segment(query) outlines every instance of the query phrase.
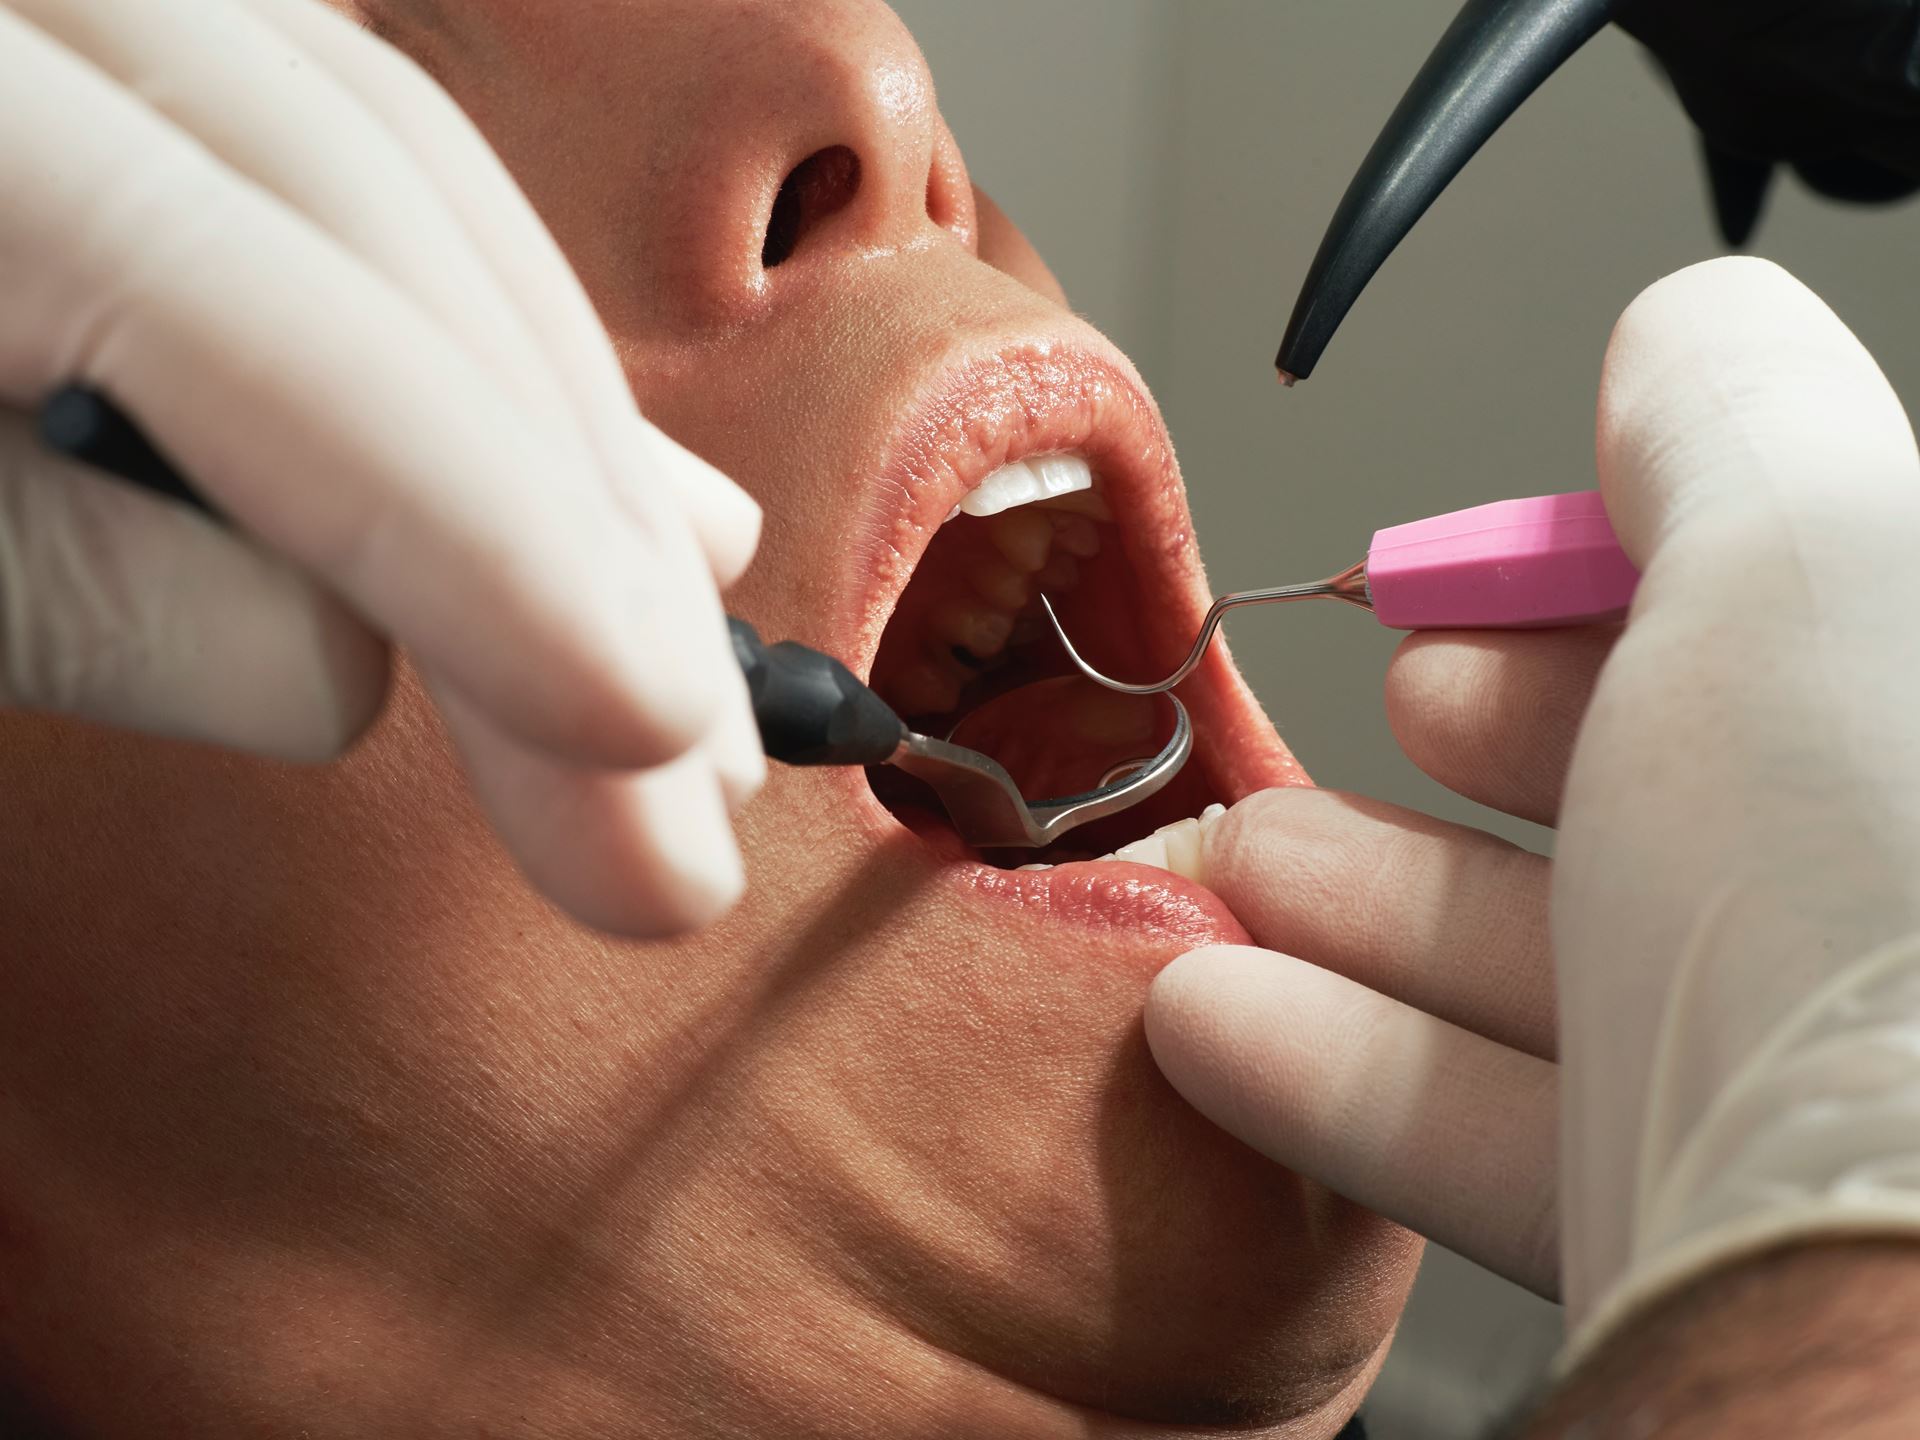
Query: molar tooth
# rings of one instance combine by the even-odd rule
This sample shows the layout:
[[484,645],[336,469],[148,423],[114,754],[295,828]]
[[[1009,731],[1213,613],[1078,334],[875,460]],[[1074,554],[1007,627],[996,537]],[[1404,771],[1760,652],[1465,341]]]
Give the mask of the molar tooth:
[[975,657],[984,660],[996,655],[1005,647],[1013,626],[1013,617],[1004,611],[986,608],[963,600],[950,600],[938,606],[929,618],[930,629],[935,636],[950,645],[962,647]]
[[1042,616],[1033,614],[1022,614],[1015,621],[1009,636],[1008,644],[1017,646],[1029,644],[1051,636],[1052,632],[1050,626]]
[[884,697],[895,710],[905,715],[940,714],[953,710],[959,703],[961,683],[929,661],[922,661],[908,666],[893,678]]
[[976,592],[992,606],[1009,613],[1018,612],[1027,602],[1029,595],[1028,577],[1005,563],[988,557],[972,567],[969,579]]
[[1061,512],[1054,512],[1048,517],[1055,529],[1054,544],[1069,554],[1082,559],[1092,558],[1100,553],[1101,543],[1097,529],[1093,521],[1084,516]]
[[1054,596],[1069,590],[1078,584],[1079,574],[1078,563],[1071,554],[1057,553],[1050,557],[1045,567],[1039,571],[1035,577],[1044,592]]
[[1020,571],[1030,573],[1040,570],[1046,563],[1054,538],[1053,526],[1046,516],[1024,510],[996,515],[989,528],[989,537],[997,552]]
[[1111,509],[1102,495],[1096,490],[1083,490],[1069,494],[1056,496],[1036,502],[1035,508],[1051,512],[1076,514],[1097,522],[1111,522],[1114,518]]

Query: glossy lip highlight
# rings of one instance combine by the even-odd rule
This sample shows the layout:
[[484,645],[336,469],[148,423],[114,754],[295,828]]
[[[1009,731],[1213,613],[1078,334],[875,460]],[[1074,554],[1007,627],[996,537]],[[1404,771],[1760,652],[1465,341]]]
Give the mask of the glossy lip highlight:
[[[848,599],[830,626],[837,651],[859,674],[870,669],[885,624],[940,525],[965,494],[1002,464],[1040,454],[1070,452],[1086,458],[1113,513],[1127,561],[1155,598],[1142,619],[1146,655],[1170,669],[1185,653],[1210,601],[1171,445],[1156,409],[1124,361],[1081,344],[1033,342],[949,364],[908,413],[875,480],[843,593]],[[1153,867],[1121,862],[1073,862],[1045,871],[1005,871],[965,858],[932,837],[915,837],[856,780],[863,821],[887,840],[907,843],[940,866],[943,879],[1059,917],[1105,926],[1143,924],[1199,941],[1244,933],[1220,899],[1198,884]],[[1218,645],[1179,692],[1195,718],[1195,758],[1215,791],[1229,802],[1272,784],[1305,783],[1305,777]]]

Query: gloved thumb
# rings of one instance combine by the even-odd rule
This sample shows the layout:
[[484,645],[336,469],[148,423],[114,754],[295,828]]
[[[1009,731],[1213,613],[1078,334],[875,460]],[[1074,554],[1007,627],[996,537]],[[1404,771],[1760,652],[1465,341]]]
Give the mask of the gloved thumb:
[[1627,553],[1648,573],[1671,540],[1717,532],[1752,540],[1751,525],[1799,527],[1801,521],[1860,513],[1856,505],[1911,502],[1916,474],[1914,437],[1898,398],[1868,352],[1822,301],[1777,265],[1751,258],[1724,258],[1689,267],[1652,285],[1629,306],[1614,329],[1602,374],[1597,431],[1598,472],[1609,515]]
[[1302,959],[1245,946],[1218,945],[1187,953],[1167,965],[1151,987],[1144,1018],[1148,1046],[1166,1078],[1196,1109],[1261,1154],[1548,1297],[1557,1291],[1557,1237],[1553,1164],[1556,1102],[1553,1063],[1495,1042]]

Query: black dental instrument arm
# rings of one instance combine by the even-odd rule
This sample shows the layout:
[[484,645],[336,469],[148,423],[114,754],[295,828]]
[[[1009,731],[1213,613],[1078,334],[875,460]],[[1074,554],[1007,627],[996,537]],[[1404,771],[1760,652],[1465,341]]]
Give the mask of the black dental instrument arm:
[[[791,641],[766,646],[750,624],[729,616],[732,645],[747,682],[767,756],[794,765],[878,765],[889,759],[907,735],[906,726],[885,703],[834,658]],[[43,402],[38,415],[39,435],[48,448],[144,489],[217,517],[218,513],[110,400],[94,389],[68,385]]]
[[1336,329],[1377,269],[1455,175],[1523,101],[1611,18],[1646,46],[1660,63],[1701,134],[1716,219],[1729,246],[1742,246],[1755,226],[1775,165],[1791,165],[1814,190],[1834,198],[1867,202],[1899,199],[1920,189],[1920,0],[1469,0],[1437,45],[1368,153],[1334,215],[1295,305],[1275,363],[1286,383],[1309,376]]
[[1469,0],[1426,61],[1368,153],[1340,203],[1312,263],[1285,332],[1275,363],[1286,383],[1309,376],[1332,335],[1375,272],[1450,181],[1528,96],[1611,18],[1617,0]]
[[746,680],[767,756],[794,765],[879,765],[889,760],[907,736],[906,726],[878,695],[853,676],[838,660],[789,640],[767,647],[749,623],[729,616],[733,646]]

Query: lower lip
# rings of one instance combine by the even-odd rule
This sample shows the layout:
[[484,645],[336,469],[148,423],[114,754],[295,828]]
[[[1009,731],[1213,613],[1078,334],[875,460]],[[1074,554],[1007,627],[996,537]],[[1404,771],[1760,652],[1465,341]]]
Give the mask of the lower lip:
[[1043,870],[1003,870],[970,858],[962,841],[949,827],[929,814],[922,824],[905,824],[866,794],[877,824],[899,838],[911,835],[918,859],[938,865],[938,880],[964,901],[976,898],[1017,906],[1025,915],[1068,927],[1126,934],[1190,947],[1215,943],[1249,943],[1251,938],[1221,898],[1198,883],[1157,867],[1115,860],[1068,862]]

